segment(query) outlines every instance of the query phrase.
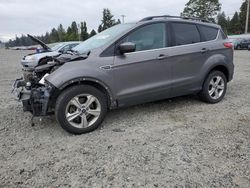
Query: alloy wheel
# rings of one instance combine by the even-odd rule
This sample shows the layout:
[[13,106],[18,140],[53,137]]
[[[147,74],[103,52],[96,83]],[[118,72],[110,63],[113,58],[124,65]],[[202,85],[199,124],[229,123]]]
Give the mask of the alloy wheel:
[[217,75],[218,76],[214,76],[211,80],[208,87],[208,91],[211,98],[215,100],[219,99],[223,94],[223,93],[225,89],[225,85],[224,81],[222,77]]
[[99,101],[95,96],[88,94],[82,94],[76,96],[69,101],[66,107],[65,115],[66,119],[73,127],[80,128],[85,128],[89,127],[95,123],[98,119],[101,113],[101,105]]

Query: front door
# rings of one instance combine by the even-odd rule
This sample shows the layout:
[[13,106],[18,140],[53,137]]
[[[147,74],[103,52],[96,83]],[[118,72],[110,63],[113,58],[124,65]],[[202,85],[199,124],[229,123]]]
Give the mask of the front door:
[[116,93],[118,100],[119,106],[124,106],[142,103],[157,100],[168,97],[170,92],[171,70],[170,65],[167,58],[167,43],[166,23],[156,23],[144,26],[134,31],[127,36],[119,42],[117,46],[124,42],[131,42],[135,43],[136,47],[136,52],[127,53],[122,55],[116,55],[115,57],[113,69],[114,73],[114,77],[116,85]]

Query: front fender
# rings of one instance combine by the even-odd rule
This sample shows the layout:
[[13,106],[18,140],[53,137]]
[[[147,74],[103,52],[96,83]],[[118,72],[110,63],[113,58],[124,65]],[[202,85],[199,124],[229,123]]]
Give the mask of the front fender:
[[57,88],[60,89],[64,88],[67,83],[72,82],[77,79],[85,79],[94,80],[110,87],[114,86],[113,85],[113,77],[111,73],[106,70],[101,69],[97,66],[93,65],[93,64],[82,61],[75,61],[73,62],[68,62],[63,65],[46,77],[46,81],[47,81]]
[[111,73],[110,70],[106,70],[99,68],[99,65],[94,63],[89,63],[85,61],[73,61],[75,62],[70,62],[66,63],[46,77],[45,80],[61,91],[67,87],[73,84],[79,83],[83,83],[87,82],[90,84],[101,86],[106,91],[109,96],[110,101],[111,103],[111,107],[115,105],[115,99],[114,94],[112,90],[114,87],[112,71]]

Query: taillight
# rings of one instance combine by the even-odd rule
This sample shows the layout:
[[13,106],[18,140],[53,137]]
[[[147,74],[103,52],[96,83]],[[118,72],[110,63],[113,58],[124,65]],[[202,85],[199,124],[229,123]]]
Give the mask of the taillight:
[[224,47],[233,49],[233,44],[230,42],[227,42],[223,43]]

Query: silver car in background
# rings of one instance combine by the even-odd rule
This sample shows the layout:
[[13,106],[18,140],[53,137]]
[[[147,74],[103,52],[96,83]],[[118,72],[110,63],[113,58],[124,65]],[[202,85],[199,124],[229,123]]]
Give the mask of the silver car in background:
[[33,68],[39,65],[41,65],[45,64],[48,60],[50,58],[54,56],[61,55],[59,54],[65,53],[70,50],[82,42],[77,41],[73,41],[56,43],[50,45],[46,45],[45,43],[38,39],[30,35],[28,35],[32,40],[36,42],[42,46],[42,48],[41,52],[38,52],[30,54],[27,55],[22,58],[21,63],[24,67],[31,68]]

